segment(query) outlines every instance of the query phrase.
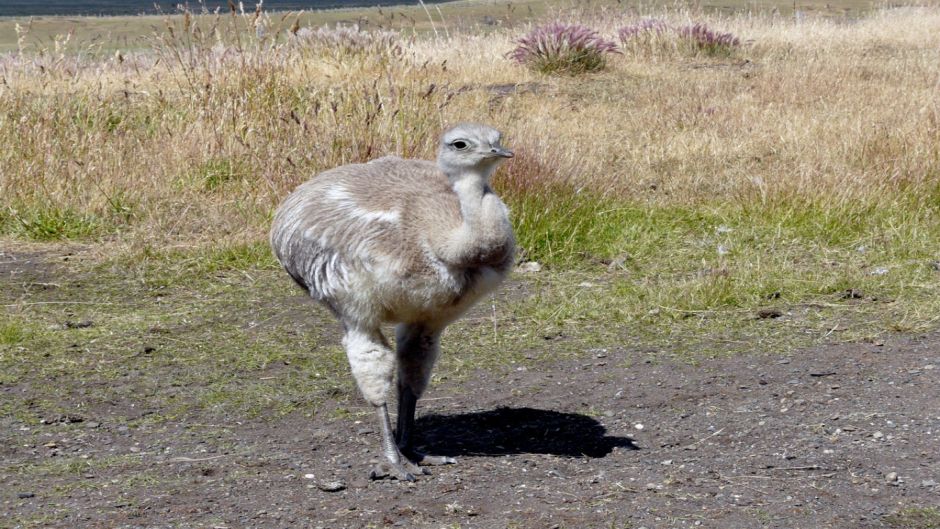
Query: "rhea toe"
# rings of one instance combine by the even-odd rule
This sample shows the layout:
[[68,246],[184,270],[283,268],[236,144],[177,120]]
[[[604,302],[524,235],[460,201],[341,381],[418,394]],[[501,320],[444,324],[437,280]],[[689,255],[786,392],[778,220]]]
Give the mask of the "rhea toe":
[[[315,299],[327,306],[343,324],[343,343],[354,378],[364,398],[377,410],[384,459],[369,473],[372,478],[390,477],[411,481],[416,474],[428,473],[422,466],[456,462],[452,458],[417,454],[412,444],[416,403],[427,388],[440,348],[441,332],[505,278],[513,264],[515,243],[507,208],[490,187],[490,179],[500,163],[514,154],[502,146],[500,132],[480,124],[460,124],[446,131],[441,138],[436,162],[387,156],[364,164],[344,165],[319,174],[296,189],[278,208],[271,231],[271,243],[276,256],[289,275]],[[393,433],[387,403],[395,379],[398,399],[397,427]],[[396,324],[394,351],[379,328],[384,323]]]

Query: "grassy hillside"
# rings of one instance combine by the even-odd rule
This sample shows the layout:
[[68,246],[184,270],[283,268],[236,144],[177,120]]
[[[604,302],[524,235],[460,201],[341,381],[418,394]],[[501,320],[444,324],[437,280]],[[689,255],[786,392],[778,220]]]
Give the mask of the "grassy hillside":
[[[312,11],[272,13],[272,18],[278,21],[299,19],[301,25],[317,27],[326,24],[359,24],[365,28],[386,28],[421,34],[433,33],[434,27],[445,31],[461,28],[488,32],[498,27],[512,27],[551,13],[583,13],[606,8],[613,8],[632,13],[656,12],[665,9],[682,9],[714,14],[774,13],[787,17],[793,16],[826,17],[836,19],[853,19],[877,9],[882,3],[875,0],[842,0],[835,2],[820,0],[802,0],[795,2],[776,0],[721,0],[677,2],[627,2],[612,0],[566,1],[524,0],[511,2],[501,1],[458,0],[444,3],[428,2],[427,10],[416,3],[394,7],[329,9]],[[24,45],[33,51],[46,47],[58,36],[71,35],[68,48],[74,52],[129,50],[147,49],[152,46],[153,34],[165,28],[167,18],[179,22],[181,15],[167,16],[125,16],[91,17],[62,16],[0,17],[0,52],[18,50],[17,24],[21,27]]]

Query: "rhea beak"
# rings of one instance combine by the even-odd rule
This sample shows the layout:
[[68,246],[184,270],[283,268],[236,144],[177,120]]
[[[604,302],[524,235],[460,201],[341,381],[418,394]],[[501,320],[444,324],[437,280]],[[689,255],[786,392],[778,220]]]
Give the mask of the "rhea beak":
[[499,147],[493,147],[490,152],[490,155],[496,157],[509,158],[513,158],[514,154],[513,151]]

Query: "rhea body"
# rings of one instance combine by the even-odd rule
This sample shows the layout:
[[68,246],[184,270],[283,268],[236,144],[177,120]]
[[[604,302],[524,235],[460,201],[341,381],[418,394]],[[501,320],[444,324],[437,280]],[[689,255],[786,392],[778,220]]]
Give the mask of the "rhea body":
[[[295,190],[276,211],[270,239],[276,256],[293,279],[335,314],[344,327],[343,344],[356,382],[365,399],[377,409],[385,459],[372,470],[370,476],[413,480],[416,473],[428,473],[418,465],[454,463],[451,458],[430,456],[414,452],[411,442],[416,402],[426,390],[438,354],[441,332],[482,296],[494,289],[511,269],[514,256],[514,239],[506,207],[488,184],[499,163],[513,154],[501,146],[499,132],[483,125],[461,124],[442,134],[436,162],[386,157],[363,164],[346,165],[321,173]],[[393,435],[387,404],[397,374],[398,415],[397,428]],[[380,330],[383,323],[396,323],[396,342],[394,351]]]

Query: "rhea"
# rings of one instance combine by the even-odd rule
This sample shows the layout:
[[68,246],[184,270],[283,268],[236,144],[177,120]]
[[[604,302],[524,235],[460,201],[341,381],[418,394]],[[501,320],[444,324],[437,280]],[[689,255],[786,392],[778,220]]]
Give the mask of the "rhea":
[[[379,423],[384,459],[371,470],[370,477],[413,481],[416,474],[429,474],[423,466],[455,463],[452,458],[418,453],[412,443],[416,403],[427,388],[439,352],[441,333],[482,296],[494,290],[506,276],[514,261],[514,238],[506,206],[493,191],[489,182],[500,163],[514,154],[502,146],[499,131],[481,124],[460,124],[443,133],[435,162],[387,156],[364,164],[345,165],[320,173],[290,194],[276,212],[271,233],[273,251],[289,275],[315,299],[329,308],[341,322],[345,333],[342,341],[353,375],[364,398],[375,408]],[[395,384],[397,388],[397,427],[393,433],[387,404]],[[395,324],[395,350],[382,334],[381,325]]]

